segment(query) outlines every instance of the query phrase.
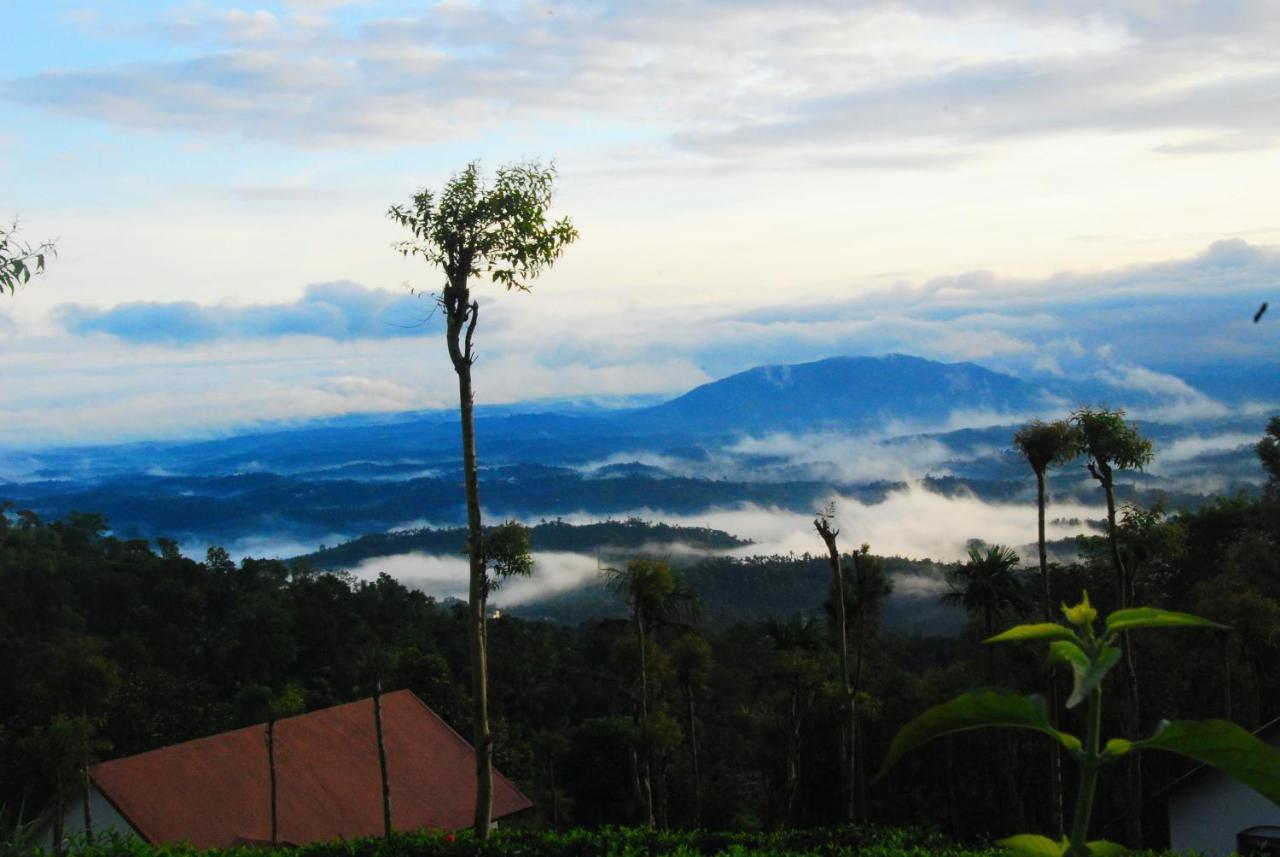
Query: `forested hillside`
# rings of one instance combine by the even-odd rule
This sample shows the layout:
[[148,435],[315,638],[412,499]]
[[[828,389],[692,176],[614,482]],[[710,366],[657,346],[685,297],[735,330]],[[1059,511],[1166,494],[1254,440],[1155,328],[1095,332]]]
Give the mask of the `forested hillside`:
[[[364,583],[302,561],[231,560],[214,548],[202,562],[181,555],[174,544],[115,538],[101,516],[77,513],[52,522],[16,508],[0,519],[0,647],[21,656],[0,658],[0,802],[9,807],[48,805],[58,782],[72,782],[80,760],[68,736],[80,736],[99,758],[116,757],[262,720],[270,700],[292,694],[310,710],[369,694],[375,681],[412,689],[466,736],[469,678],[462,606],[439,603],[386,577]],[[834,823],[842,817],[839,763],[842,710],[833,680],[835,611],[829,576],[815,558],[766,557],[725,562],[705,560],[671,572],[671,593],[693,590],[702,598],[664,601],[648,644],[652,710],[643,730],[636,720],[637,664],[631,604],[614,590],[606,618],[574,625],[507,615],[489,622],[496,763],[535,799],[540,819],[588,825],[637,821],[632,747],[652,753],[659,824],[743,828]],[[925,708],[977,683],[1040,691],[1047,680],[1039,651],[978,646],[987,624],[1039,618],[1038,572],[1017,571],[994,601],[979,598],[973,562],[938,569],[973,621],[951,639],[884,621],[895,561],[845,555],[846,603],[862,672],[856,801],[858,816],[886,823],[929,823],[963,836],[1048,828],[1045,793],[1014,784],[1044,781],[1046,755],[1037,736],[1014,738],[997,753],[983,736],[953,738],[935,752],[910,755],[883,783],[868,784],[898,726]],[[1118,548],[1132,573],[1138,603],[1189,610],[1232,625],[1231,633],[1167,632],[1143,638],[1138,649],[1143,732],[1163,717],[1224,716],[1251,727],[1280,713],[1280,690],[1268,675],[1280,649],[1280,467],[1272,446],[1264,464],[1271,482],[1263,497],[1223,497],[1193,512],[1121,510]],[[1077,601],[1083,588],[1104,612],[1116,601],[1110,553],[1102,536],[1079,542],[1080,561],[1054,567],[1052,603]],[[1152,796],[1188,767],[1175,757],[1154,756],[1143,777],[1149,843],[1159,844],[1161,806]],[[776,608],[770,618],[715,614],[733,590],[754,588]],[[1098,834],[1117,839],[1123,784],[1118,776],[1103,783]],[[777,598],[777,581],[788,574],[807,582],[805,604]],[[1124,730],[1122,707],[1112,706],[1105,727],[1110,735]],[[700,775],[695,793],[692,760],[696,745]]]

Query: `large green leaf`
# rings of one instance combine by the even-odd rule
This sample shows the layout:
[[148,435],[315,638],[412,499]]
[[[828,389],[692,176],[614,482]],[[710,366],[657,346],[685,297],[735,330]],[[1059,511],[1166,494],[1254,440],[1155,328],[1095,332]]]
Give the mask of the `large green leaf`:
[[1050,724],[1045,700],[1037,695],[1024,696],[1007,690],[992,688],[979,688],[967,692],[946,703],[930,708],[902,727],[892,741],[886,760],[875,779],[879,779],[908,752],[936,738],[959,732],[990,727],[1025,728],[1041,732],[1055,739],[1070,751],[1079,752],[1081,744],[1077,737],[1055,730]]
[[1181,754],[1219,769],[1257,791],[1280,806],[1280,751],[1257,738],[1235,724],[1224,720],[1162,722],[1152,737],[1133,743],[1133,749],[1160,749]]
[[999,840],[996,844],[1026,857],[1061,857],[1064,853],[1067,846],[1065,842],[1056,842],[1044,836],[1032,834],[1021,834]]
[[1054,623],[1021,624],[985,640],[986,643],[1006,642],[1032,640],[1058,640],[1079,643],[1079,638],[1068,628],[1062,625]]
[[1050,663],[1063,663],[1069,666],[1073,675],[1073,690],[1066,703],[1066,707],[1071,708],[1086,700],[1091,692],[1098,687],[1109,671],[1118,663],[1122,652],[1116,647],[1104,646],[1097,660],[1091,660],[1080,647],[1073,642],[1065,641],[1055,641],[1050,644]]
[[1129,849],[1124,845],[1106,840],[1095,840],[1085,843],[1091,852],[1092,857],[1116,857],[1116,855],[1126,854]]
[[1107,632],[1111,633],[1140,628],[1179,627],[1199,627],[1221,629],[1227,629],[1227,626],[1190,614],[1145,607],[1118,610],[1106,618]]

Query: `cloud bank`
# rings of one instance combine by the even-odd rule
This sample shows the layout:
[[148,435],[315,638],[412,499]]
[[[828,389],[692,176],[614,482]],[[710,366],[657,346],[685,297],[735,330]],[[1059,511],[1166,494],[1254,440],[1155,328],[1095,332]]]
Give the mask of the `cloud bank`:
[[674,145],[721,158],[817,157],[883,166],[888,156],[929,169],[957,149],[1049,132],[1168,131],[1168,153],[1253,139],[1266,146],[1280,131],[1277,77],[1267,58],[1279,28],[1266,0],[1153,6],[1148,3],[870,2],[728,3],[700,0],[679,4],[501,4],[441,3],[422,8],[375,2],[339,17],[318,6],[282,13],[187,5],[126,22],[83,21],[94,37],[139,39],[183,47],[157,58],[47,70],[7,82],[0,91],[11,100],[128,127],[229,135],[313,147],[444,142],[515,120],[526,124],[572,121],[586,115],[619,123],[652,122],[667,130]]
[[128,342],[183,345],[224,339],[275,338],[290,336],[312,336],[341,341],[359,339],[437,335],[444,329],[442,319],[430,297],[366,288],[350,281],[310,285],[300,299],[290,303],[241,307],[224,305],[206,307],[193,302],[151,303],[125,303],[106,309],[64,304],[55,311],[55,319],[72,335],[106,334]]

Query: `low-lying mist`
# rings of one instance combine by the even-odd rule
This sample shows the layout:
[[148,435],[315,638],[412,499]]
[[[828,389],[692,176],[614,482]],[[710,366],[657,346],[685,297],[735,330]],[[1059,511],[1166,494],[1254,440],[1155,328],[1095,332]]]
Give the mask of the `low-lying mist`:
[[[1035,559],[1036,511],[1032,503],[991,503],[967,494],[947,496],[927,490],[918,483],[890,492],[882,502],[870,503],[833,495],[842,551],[852,551],[867,542],[875,554],[947,562],[964,560],[970,540],[1007,545],[1018,551],[1029,564]],[[753,540],[753,544],[722,553],[742,558],[763,555],[820,555],[824,548],[813,527],[813,514],[747,505],[691,515],[676,516],[643,508],[629,513],[643,519],[679,525],[711,527]],[[413,553],[367,559],[351,571],[358,580],[372,580],[385,573],[406,585],[439,598],[466,598],[468,566],[464,557]],[[495,607],[503,608],[529,603],[597,581],[601,560],[596,556],[565,552],[534,552],[535,570],[531,577],[508,581],[491,596]],[[1101,516],[1103,507],[1068,503],[1051,505],[1047,535],[1050,540],[1070,537],[1086,531],[1084,525],[1071,523]],[[914,574],[895,576],[895,590],[901,597],[938,595],[946,587],[939,577]],[[651,552],[672,557],[705,555],[706,551],[694,545],[662,545]],[[590,523],[600,516],[580,513],[563,516],[568,523]]]

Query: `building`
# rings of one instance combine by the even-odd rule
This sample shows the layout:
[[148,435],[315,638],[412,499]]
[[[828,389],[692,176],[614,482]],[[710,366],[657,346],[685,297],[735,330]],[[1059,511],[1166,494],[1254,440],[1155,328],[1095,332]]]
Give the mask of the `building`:
[[[1280,853],[1280,807],[1247,786],[1213,768],[1205,766],[1196,769],[1170,786],[1167,791],[1171,850],[1178,852],[1200,852],[1208,857],[1223,857],[1237,850],[1237,836],[1245,834],[1261,841],[1272,840],[1273,853]],[[1280,749],[1280,717],[1256,730],[1255,735],[1272,746]]]
[[[90,769],[90,805],[95,833],[110,829],[156,844],[187,842],[203,850],[271,840],[269,772],[265,725],[256,725],[99,764]],[[277,788],[278,841],[294,845],[383,834],[382,793],[372,698],[277,721],[274,730]],[[474,748],[411,692],[403,690],[381,697],[393,826],[398,831],[466,828],[472,824],[475,798]],[[494,771],[493,818],[498,819],[533,806],[506,777]],[[83,833],[83,804],[79,796],[68,804],[63,833],[70,838]]]

